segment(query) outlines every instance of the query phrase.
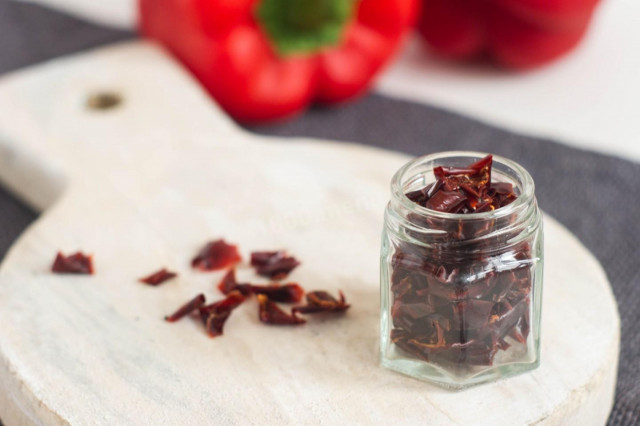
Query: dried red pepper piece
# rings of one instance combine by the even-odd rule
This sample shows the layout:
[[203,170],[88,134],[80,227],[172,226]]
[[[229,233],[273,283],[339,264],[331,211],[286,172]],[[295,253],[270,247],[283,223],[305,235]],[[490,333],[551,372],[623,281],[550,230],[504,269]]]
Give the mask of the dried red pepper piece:
[[[504,219],[469,221],[448,219],[409,217],[419,225],[444,232],[413,236],[417,239],[431,238],[424,246],[400,241],[391,260],[392,323],[391,342],[408,353],[427,362],[460,363],[471,365],[491,365],[497,352],[519,344],[526,344],[529,329],[530,295],[532,282],[531,249],[528,242],[505,246],[502,250],[483,251],[487,246],[500,247],[500,243],[508,240],[509,236],[501,234],[475,243],[477,237],[484,236],[510,222],[513,218],[508,215]],[[436,182],[406,194],[409,199],[424,207],[448,213],[469,214],[499,209],[513,202],[517,197],[512,184],[505,182],[491,182],[492,155],[465,167],[435,167],[434,172]],[[469,255],[464,255],[456,248],[454,257],[446,247],[458,247],[462,242]]]
[[265,286],[257,285],[250,285],[251,291],[258,296],[259,294],[266,295],[271,301],[286,303],[298,303],[304,295],[304,291],[302,287],[296,283],[283,284],[285,285],[273,284]]
[[223,328],[232,311],[245,301],[245,297],[238,291],[233,291],[226,296],[226,298],[207,306],[200,307],[199,310],[202,321],[209,336],[213,338],[223,334]]
[[272,301],[265,294],[258,294],[257,297],[259,304],[259,317],[260,321],[267,324],[280,325],[299,325],[305,323],[305,320],[296,316],[294,310],[291,315],[287,313],[280,308],[276,303]]
[[233,291],[240,291],[243,295],[247,296],[251,294],[262,294],[266,295],[273,301],[285,303],[296,303],[300,301],[304,294],[304,290],[297,283],[281,284],[276,283],[268,285],[238,284],[236,280],[235,275],[235,270],[231,269],[223,278],[217,287],[222,293],[227,294]]
[[237,246],[228,244],[222,239],[207,243],[200,251],[192,261],[192,266],[197,269],[204,271],[212,271],[226,268],[240,262],[242,259],[238,251]]
[[165,268],[164,268],[150,275],[139,280],[140,282],[154,286],[160,285],[166,281],[171,279],[177,276],[177,274],[169,271]]
[[407,197],[416,203],[433,210],[450,213],[459,213],[463,214],[483,212],[503,207],[517,198],[510,183],[491,183],[491,176],[493,159],[492,155],[488,155],[480,160],[466,167],[447,167],[439,166],[434,168],[434,174],[437,180],[423,189],[406,193]]
[[51,268],[52,272],[58,273],[81,274],[93,274],[94,272],[92,260],[92,256],[83,254],[81,251],[68,256],[63,255],[62,252],[58,252]]
[[430,199],[425,202],[425,207],[430,209],[444,212],[455,213],[460,212],[467,199],[465,195],[455,191],[438,191]]
[[282,251],[273,251],[253,252],[251,255],[251,264],[256,270],[257,274],[274,279],[279,280],[284,278],[295,268],[301,263],[293,257],[288,255],[286,251],[280,250]]
[[228,294],[233,291],[240,291],[244,296],[248,296],[252,293],[251,284],[241,284],[237,283],[235,275],[235,269],[230,269],[225,275],[217,286],[220,291],[224,294]]
[[186,316],[191,313],[203,306],[206,300],[204,294],[199,294],[193,299],[188,302],[179,308],[176,312],[169,316],[165,317],[165,320],[169,322],[175,322]]
[[294,315],[296,313],[310,314],[322,312],[341,312],[346,310],[351,306],[346,303],[344,294],[340,290],[340,300],[335,299],[332,295],[325,291],[313,291],[306,294],[307,305],[293,308]]

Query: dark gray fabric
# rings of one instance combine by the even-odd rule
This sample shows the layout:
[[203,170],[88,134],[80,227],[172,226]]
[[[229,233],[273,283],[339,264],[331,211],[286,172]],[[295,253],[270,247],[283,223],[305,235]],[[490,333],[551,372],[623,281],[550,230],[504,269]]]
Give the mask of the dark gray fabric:
[[0,260],[4,257],[11,244],[22,232],[38,215],[23,204],[1,187],[0,188]]
[[123,31],[118,31],[90,24],[84,21],[65,15],[53,12],[48,9],[27,3],[16,2],[9,0],[0,0],[0,73],[11,71],[31,64],[107,43],[131,38],[133,34]]
[[[340,109],[315,109],[295,121],[275,126],[254,127],[249,129],[258,133],[286,136],[309,136],[356,142],[397,150],[416,155],[445,150],[462,149],[482,150],[506,156],[523,164],[534,177],[541,206],[575,233],[603,264],[613,286],[622,319],[622,348],[616,402],[608,425],[640,425],[640,335],[636,326],[640,320],[640,249],[638,244],[640,232],[640,164],[511,133],[445,111],[422,105],[373,95]],[[0,72],[6,71],[92,46],[129,37],[128,33],[101,28],[40,7],[0,0]],[[0,258],[15,238],[36,215],[0,189]]]

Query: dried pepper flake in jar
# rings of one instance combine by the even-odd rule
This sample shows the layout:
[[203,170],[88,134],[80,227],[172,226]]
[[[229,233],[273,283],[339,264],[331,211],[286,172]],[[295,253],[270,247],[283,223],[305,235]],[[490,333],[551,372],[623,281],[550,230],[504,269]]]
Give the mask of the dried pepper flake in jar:
[[452,152],[419,158],[398,171],[392,183],[392,199],[387,209],[382,251],[382,363],[389,368],[452,388],[461,388],[536,368],[539,362],[539,324],[542,278],[542,222],[535,198],[533,181],[525,169],[510,160],[477,154]]

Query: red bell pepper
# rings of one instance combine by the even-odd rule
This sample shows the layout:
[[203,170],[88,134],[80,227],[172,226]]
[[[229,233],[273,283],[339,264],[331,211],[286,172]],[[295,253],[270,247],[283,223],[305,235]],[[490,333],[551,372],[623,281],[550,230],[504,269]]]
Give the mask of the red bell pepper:
[[364,93],[377,73],[396,51],[404,35],[413,25],[419,0],[140,0],[141,31],[147,36],[159,40],[184,62],[223,108],[241,122],[258,122],[282,118],[298,113],[314,102],[330,104],[346,101]]
[[500,64],[508,67],[524,69],[544,64],[557,58],[574,48],[582,38],[588,27],[599,0],[423,0],[422,14],[418,24],[419,30],[428,44],[439,53],[454,59],[468,59],[487,54]]

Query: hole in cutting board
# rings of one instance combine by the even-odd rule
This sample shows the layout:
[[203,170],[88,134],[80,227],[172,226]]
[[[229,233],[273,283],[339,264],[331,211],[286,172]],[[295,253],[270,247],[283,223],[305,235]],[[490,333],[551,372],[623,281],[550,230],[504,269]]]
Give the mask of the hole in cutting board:
[[122,96],[114,92],[105,91],[103,92],[97,92],[90,95],[87,99],[87,106],[90,110],[101,111],[105,111],[110,110],[116,108],[122,104],[123,100]]

